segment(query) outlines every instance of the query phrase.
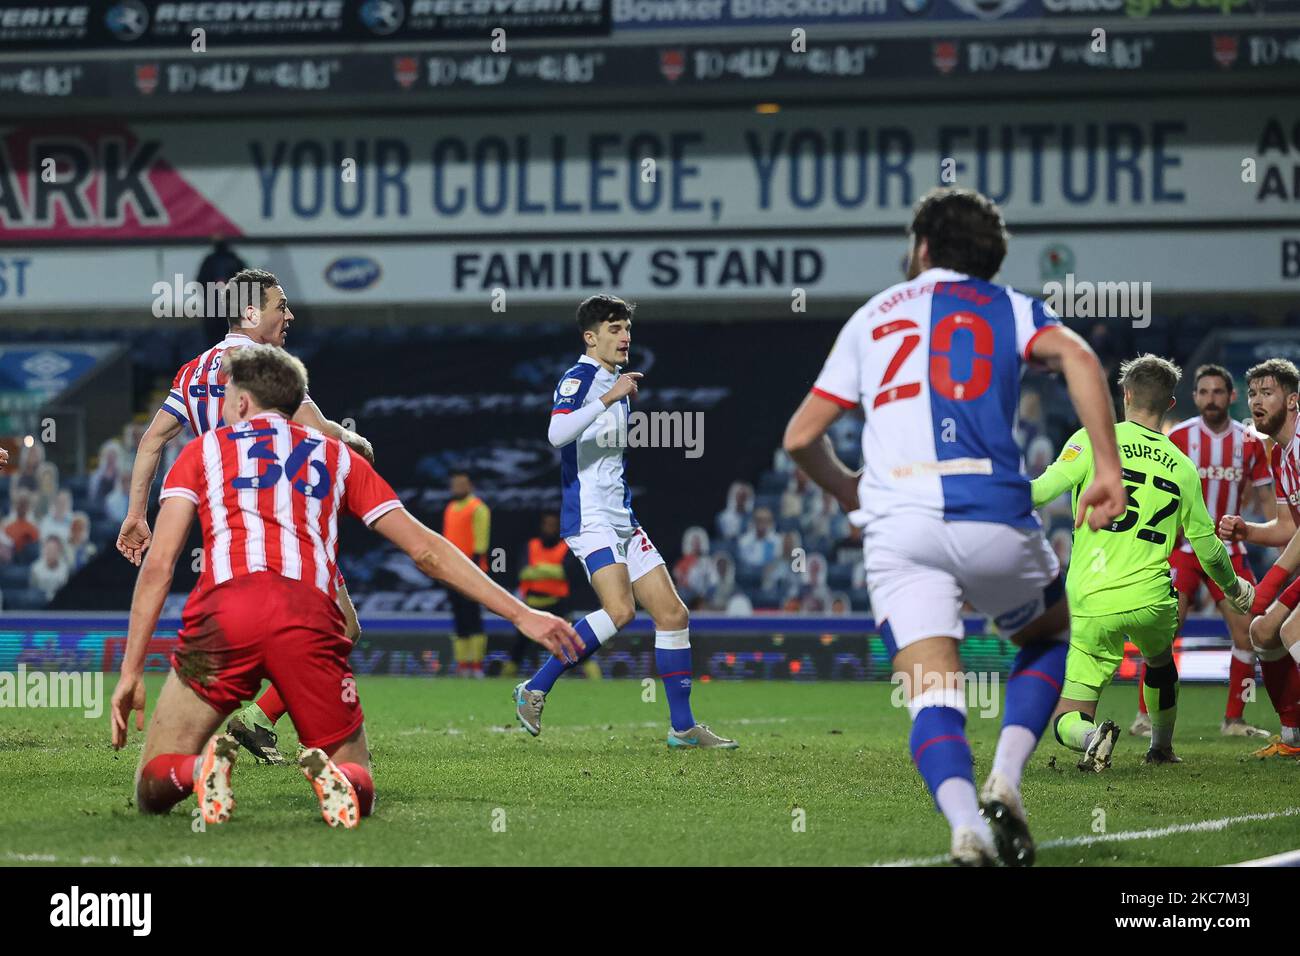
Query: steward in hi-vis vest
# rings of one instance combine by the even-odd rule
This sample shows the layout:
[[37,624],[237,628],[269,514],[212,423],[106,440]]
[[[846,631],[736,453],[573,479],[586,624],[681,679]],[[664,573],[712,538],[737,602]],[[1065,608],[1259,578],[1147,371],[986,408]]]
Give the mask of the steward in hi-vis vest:
[[[476,496],[468,474],[462,471],[451,474],[451,499],[444,510],[442,534],[484,571],[488,570],[487,555],[490,536],[490,509]],[[478,604],[467,600],[452,589],[448,593],[454,619],[454,653],[457,675],[483,677],[482,663],[488,641],[483,627],[481,608]]]

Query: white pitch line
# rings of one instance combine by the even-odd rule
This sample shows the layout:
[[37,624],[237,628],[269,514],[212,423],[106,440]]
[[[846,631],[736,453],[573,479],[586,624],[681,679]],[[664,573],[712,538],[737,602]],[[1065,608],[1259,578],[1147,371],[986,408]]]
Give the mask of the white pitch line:
[[1231,867],[1283,867],[1300,866],[1300,849],[1273,855],[1267,857],[1244,861],[1237,863],[1224,865]]
[[30,853],[30,854],[17,853],[12,851],[6,851],[5,856],[7,860],[18,862],[57,862],[57,857],[53,855],[49,854]]
[[[36,853],[20,853],[12,851],[5,851],[4,858],[9,861],[19,863],[37,862],[42,863],[61,863],[65,865],[104,866],[114,866],[129,865],[206,867],[225,864],[203,858],[198,858],[187,855],[170,860],[145,863],[131,863],[117,856],[103,857],[88,856],[72,857],[60,857],[54,854]],[[260,867],[289,867],[293,866],[316,867],[357,867],[366,865],[354,862],[340,863],[325,863],[310,861],[305,863],[261,861],[240,858],[237,862],[239,866]]]
[[[610,731],[622,729],[651,729],[665,727],[665,720],[591,725],[556,726],[555,731],[573,732]],[[727,727],[736,726],[744,726],[788,723],[792,720],[825,720],[821,717],[808,716],[797,718],[782,717],[774,718],[742,718],[725,721]],[[518,726],[491,725],[481,728],[493,733],[508,733],[523,732],[523,728]]]
[[[1143,839],[1154,839],[1180,834],[1219,831],[1240,823],[1258,822],[1300,815],[1300,806],[1279,811],[1244,815],[1150,829],[1052,839],[1037,845],[1039,849],[1086,846],[1102,843],[1125,842]],[[949,860],[948,855],[937,855],[932,857],[910,858],[869,865],[886,867],[935,865]]]
[[[635,730],[662,728],[666,725],[664,720],[657,721],[625,722],[591,725],[559,725],[552,728],[551,733]],[[743,718],[725,721],[727,726],[745,726],[783,724],[798,720],[811,721],[825,719],[819,716],[803,716],[805,717]],[[396,732],[396,736],[439,735],[457,736],[466,734],[468,730],[452,726],[434,728],[408,728]],[[511,734],[525,732],[517,725],[484,724],[472,727],[471,731],[499,734]]]

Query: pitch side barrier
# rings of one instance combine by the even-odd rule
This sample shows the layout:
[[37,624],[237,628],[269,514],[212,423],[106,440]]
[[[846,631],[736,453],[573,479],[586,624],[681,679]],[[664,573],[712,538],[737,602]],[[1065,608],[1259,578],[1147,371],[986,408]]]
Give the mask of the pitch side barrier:
[[[732,617],[699,613],[692,616],[691,627],[695,674],[698,680],[889,680],[889,654],[872,617],[860,615],[841,616],[763,615]],[[125,647],[128,615],[96,613],[33,613],[0,618],[0,671],[33,670],[82,671],[118,671]],[[451,615],[373,614],[362,618],[363,635],[351,659],[357,676],[383,675],[434,677],[451,672]],[[1189,618],[1176,646],[1180,675],[1188,682],[1227,681],[1231,645],[1221,618]],[[641,614],[595,657],[605,678],[655,678],[653,622]],[[994,632],[983,617],[967,617],[961,655],[969,673],[1006,675],[1017,649]],[[497,674],[515,646],[514,630],[507,621],[487,613],[484,624],[490,640],[484,664],[489,674]],[[147,669],[166,671],[180,621],[172,616],[161,619],[148,651]],[[1141,658],[1130,644],[1118,679],[1135,679]],[[520,668],[526,672],[540,664],[540,649],[529,643]]]

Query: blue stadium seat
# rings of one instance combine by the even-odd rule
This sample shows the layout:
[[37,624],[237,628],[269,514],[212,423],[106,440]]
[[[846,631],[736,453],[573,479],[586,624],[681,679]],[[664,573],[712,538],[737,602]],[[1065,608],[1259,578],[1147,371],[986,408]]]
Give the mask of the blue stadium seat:
[[191,329],[182,329],[176,331],[171,341],[172,351],[172,357],[161,367],[165,370],[163,374],[174,374],[179,367],[202,353],[214,343],[208,341],[202,330],[196,327]]
[[43,591],[29,588],[23,588],[13,591],[5,590],[3,596],[4,606],[7,611],[20,610],[39,610],[45,608],[48,602]]
[[737,555],[737,547],[734,541],[717,536],[712,536],[710,542],[710,554],[715,555],[724,554],[730,557],[734,560]]
[[165,340],[145,339],[141,341],[137,340],[132,346],[132,359],[138,371],[156,376],[173,376],[180,363],[174,361],[174,349],[172,343]]
[[805,537],[803,541],[803,546],[807,554],[819,553],[826,556],[830,560],[829,556],[833,549],[834,542],[828,537],[823,536],[814,538],[810,537]]
[[[1172,324],[1168,316],[1158,314],[1150,317],[1150,324],[1145,328],[1132,330],[1133,350],[1138,353],[1152,353],[1163,356],[1171,355],[1176,349],[1172,337]],[[1180,341],[1179,345],[1185,344]]]
[[829,588],[833,591],[848,590],[852,582],[853,569],[850,565],[839,564],[830,566],[827,578]]
[[0,590],[7,594],[14,590],[26,589],[30,579],[30,566],[11,564],[0,567]]

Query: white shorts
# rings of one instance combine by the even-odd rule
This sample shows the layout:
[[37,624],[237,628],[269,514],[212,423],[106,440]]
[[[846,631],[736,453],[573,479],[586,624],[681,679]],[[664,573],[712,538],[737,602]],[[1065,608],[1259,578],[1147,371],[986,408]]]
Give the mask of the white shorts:
[[626,532],[621,532],[608,527],[584,531],[565,540],[573,554],[581,561],[589,580],[594,572],[613,563],[627,565],[630,581],[634,582],[657,567],[666,563],[641,526]]
[[929,637],[965,637],[960,605],[968,601],[978,612],[992,619],[1001,633],[1009,636],[1024,627],[1065,594],[1058,560],[1039,529],[984,522],[947,522],[939,518],[904,515],[874,520],[863,530],[866,577],[874,617],[891,656],[910,644]]

